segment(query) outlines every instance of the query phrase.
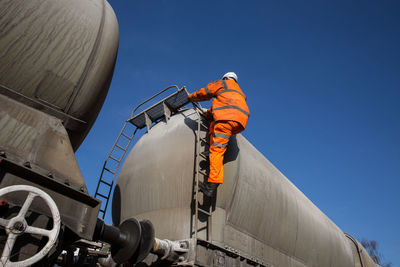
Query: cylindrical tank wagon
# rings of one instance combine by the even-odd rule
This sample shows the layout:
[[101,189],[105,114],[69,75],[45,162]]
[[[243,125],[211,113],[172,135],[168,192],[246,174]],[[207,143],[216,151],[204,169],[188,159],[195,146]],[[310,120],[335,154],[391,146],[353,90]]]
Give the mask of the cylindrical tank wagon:
[[[106,97],[113,73],[118,47],[118,25],[116,17],[111,7],[106,0],[0,0],[0,254],[0,266],[25,266],[35,264],[42,266],[53,264],[60,252],[79,239],[92,240],[96,229],[101,202],[89,195],[74,154],[93,124]],[[101,223],[99,238],[112,228]]]
[[[366,253],[362,253],[364,258],[360,261],[360,246],[347,236],[253,146],[241,135],[232,136],[224,161],[224,184],[219,187],[215,202],[208,203],[212,209],[212,221],[208,226],[206,216],[199,216],[197,239],[204,241],[202,246],[197,242],[194,263],[203,266],[209,266],[214,261],[223,258],[226,266],[237,266],[232,264],[238,260],[231,255],[247,255],[257,263],[266,266],[329,266],[333,267],[376,266]],[[132,217],[150,220],[154,225],[157,237],[172,240],[189,240],[195,238],[194,181],[196,170],[196,134],[207,136],[206,128],[197,133],[198,113],[193,109],[188,109],[174,116],[169,120],[157,123],[136,143],[122,167],[114,193],[112,211],[113,221],[116,225]],[[152,257],[145,260],[149,266],[158,266]],[[208,162],[202,161],[199,168],[207,169]],[[207,150],[207,145],[203,144],[202,150]],[[203,200],[203,207],[210,200]]]
[[103,0],[67,0],[5,0],[0,2],[0,93],[8,97],[61,119],[68,132],[74,151],[78,148],[95,120],[107,94],[114,68],[118,46],[118,25],[115,14],[107,1]]
[[[105,0],[2,0],[0,7],[0,201],[0,221],[0,266],[15,265],[52,265],[61,250],[77,245],[79,239],[83,239],[83,248],[93,245],[87,240],[102,240],[114,245],[113,257],[123,262],[127,259],[139,260],[151,251],[163,258],[148,256],[141,265],[157,266],[166,264],[163,259],[181,264],[207,266],[375,266],[357,241],[342,232],[241,135],[232,138],[225,159],[225,183],[219,187],[216,199],[201,199],[196,192],[195,178],[208,166],[205,161],[198,162],[199,152],[197,134],[206,139],[206,130],[197,131],[198,112],[192,108],[169,118],[173,109],[167,105],[163,106],[168,117],[166,122],[158,122],[134,147],[122,169],[113,199],[113,220],[117,227],[107,225],[97,218],[101,202],[89,195],[74,154],[94,122],[106,96],[113,72],[118,44],[118,24],[113,10]],[[42,242],[27,240],[26,235],[39,233]],[[206,142],[202,142],[201,152],[207,151]],[[70,266],[73,261],[63,264]]]

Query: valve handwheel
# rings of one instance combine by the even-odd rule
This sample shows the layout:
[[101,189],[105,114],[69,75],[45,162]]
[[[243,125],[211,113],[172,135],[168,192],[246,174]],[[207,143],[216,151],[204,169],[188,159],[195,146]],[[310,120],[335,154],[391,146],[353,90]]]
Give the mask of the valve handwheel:
[[[7,235],[7,240],[2,251],[0,261],[0,267],[25,266],[31,265],[37,262],[47,255],[50,250],[56,243],[60,229],[61,220],[59,211],[55,202],[48,194],[36,187],[25,185],[15,185],[0,189],[0,200],[3,195],[19,191],[24,191],[29,193],[17,216],[10,219],[6,219],[0,218],[0,227],[5,228]],[[14,262],[10,261],[10,255],[16,241],[17,237],[25,233],[48,237],[48,240],[46,244],[38,253],[31,257],[22,261]],[[35,197],[42,198],[49,208],[51,212],[53,222],[53,226],[51,230],[30,226],[26,223],[25,216]]]

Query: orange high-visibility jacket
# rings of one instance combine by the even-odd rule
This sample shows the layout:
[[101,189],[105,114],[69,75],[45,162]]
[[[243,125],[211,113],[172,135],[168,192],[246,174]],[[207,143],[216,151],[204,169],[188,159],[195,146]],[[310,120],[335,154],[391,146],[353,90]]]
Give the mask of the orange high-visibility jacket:
[[233,80],[218,80],[208,84],[205,88],[201,88],[201,89],[189,95],[189,100],[194,101],[204,101],[213,98],[212,106],[208,111],[212,113],[214,121],[227,120],[236,121],[242,125],[245,129],[250,114],[249,109],[246,102],[246,97],[242,91],[237,83]]

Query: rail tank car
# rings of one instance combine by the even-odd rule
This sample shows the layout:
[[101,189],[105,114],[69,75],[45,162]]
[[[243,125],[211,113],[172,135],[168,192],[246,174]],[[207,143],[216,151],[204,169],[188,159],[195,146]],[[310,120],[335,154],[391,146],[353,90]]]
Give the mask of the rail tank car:
[[[153,223],[157,237],[172,240],[195,240],[194,257],[192,254],[192,263],[197,266],[283,266],[287,267],[324,266],[338,267],[377,266],[357,241],[349,235],[344,233],[256,149],[240,134],[231,138],[224,161],[224,184],[219,186],[216,199],[201,199],[201,207],[210,206],[212,211],[211,216],[199,214],[197,223],[195,216],[195,198],[196,154],[196,134],[206,138],[206,128],[197,133],[198,113],[193,109],[188,109],[164,121],[157,123],[137,142],[128,156],[121,170],[113,197],[112,210],[113,221],[116,225],[130,218],[145,219]],[[148,256],[143,266],[161,266],[160,261]],[[199,173],[208,166],[206,161],[199,161]],[[207,151],[207,145],[203,142],[200,150]]]
[[[0,266],[51,265],[62,249],[65,249],[79,239],[92,240],[95,232],[101,202],[89,195],[74,154],[94,122],[107,94],[114,68],[118,45],[118,25],[115,14],[106,0],[5,0],[0,2],[0,218]],[[48,255],[47,259],[37,262]]]
[[112,77],[118,44],[118,26],[115,14],[106,0],[74,0],[70,1],[62,0],[5,0],[0,2],[0,94],[45,112],[62,120],[64,125],[68,132],[74,151],[78,148],[97,116],[106,96]]

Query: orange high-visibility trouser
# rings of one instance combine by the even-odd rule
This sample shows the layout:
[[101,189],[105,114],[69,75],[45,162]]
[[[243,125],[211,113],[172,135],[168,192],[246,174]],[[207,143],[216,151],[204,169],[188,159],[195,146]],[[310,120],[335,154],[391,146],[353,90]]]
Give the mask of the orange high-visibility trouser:
[[210,123],[210,132],[209,130],[210,138],[210,150],[209,148],[210,171],[209,175],[208,182],[215,183],[223,183],[223,160],[225,151],[226,151],[230,136],[241,132],[243,128],[238,122],[232,121],[218,121]]

